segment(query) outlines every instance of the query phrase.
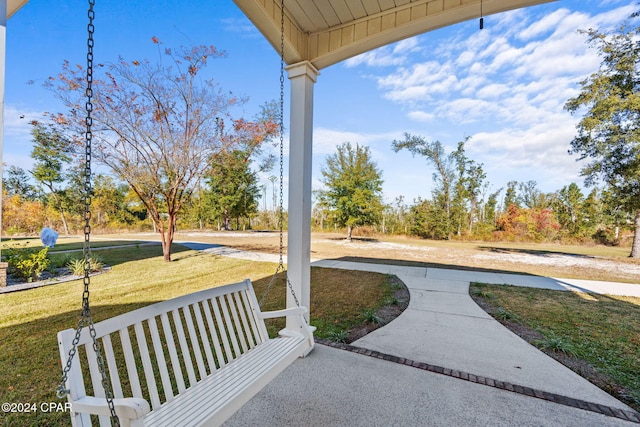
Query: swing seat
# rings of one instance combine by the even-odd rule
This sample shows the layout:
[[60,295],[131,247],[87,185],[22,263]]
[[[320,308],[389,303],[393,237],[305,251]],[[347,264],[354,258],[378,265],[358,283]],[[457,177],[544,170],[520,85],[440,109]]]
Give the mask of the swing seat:
[[[154,304],[95,324],[96,337],[102,347],[105,367],[114,397],[113,401],[121,426],[217,426],[223,422],[296,359],[307,355],[314,348],[313,331],[304,318],[307,308],[299,307],[261,313],[251,281],[245,281],[210,289]],[[101,382],[102,378],[88,328],[84,328],[66,382],[73,426],[88,426],[98,418],[101,425],[109,425],[110,412]],[[281,330],[278,338],[269,339],[264,318],[287,317],[290,329]],[[57,333],[61,360],[66,361],[75,335],[74,328]]]

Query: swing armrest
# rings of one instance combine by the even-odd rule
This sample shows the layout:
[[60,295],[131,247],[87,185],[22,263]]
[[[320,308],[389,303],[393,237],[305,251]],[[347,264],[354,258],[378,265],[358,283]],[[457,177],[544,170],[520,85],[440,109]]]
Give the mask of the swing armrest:
[[[141,398],[129,397],[131,398],[114,398],[113,401],[116,413],[120,418],[132,420],[136,420],[141,418],[150,412],[150,405],[145,399]],[[106,398],[102,397],[85,396],[79,399],[71,401],[71,411],[79,413],[86,413],[96,415],[101,415],[110,416],[111,414]]]
[[304,315],[308,311],[306,307],[294,307],[281,310],[262,312],[258,315],[263,319],[271,318],[291,316],[300,315]]
[[307,307],[293,307],[287,309],[265,312],[259,314],[259,317],[264,320],[269,318],[293,316],[294,319],[293,326],[287,325],[293,329],[288,329],[286,328],[279,331],[279,337],[303,337],[308,343],[308,347],[305,351],[302,357],[306,357],[315,346],[313,334],[316,329],[315,325],[310,327],[303,315],[308,312]]

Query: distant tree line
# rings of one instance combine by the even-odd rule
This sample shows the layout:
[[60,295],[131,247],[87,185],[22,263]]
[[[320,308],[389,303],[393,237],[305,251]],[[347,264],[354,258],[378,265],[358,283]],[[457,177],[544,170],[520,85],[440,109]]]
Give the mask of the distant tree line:
[[395,151],[406,149],[425,158],[435,169],[431,198],[417,198],[409,205],[401,195],[392,203],[384,204],[381,190],[382,174],[370,158],[368,148],[346,143],[338,146],[336,153],[328,157],[322,172],[326,189],[316,193],[318,201],[313,210],[314,227],[318,230],[341,230],[347,227],[348,239],[352,228],[365,226],[365,231],[389,234],[404,234],[439,240],[468,239],[499,241],[534,241],[593,242],[607,244],[619,244],[624,235],[632,230],[633,212],[628,211],[610,189],[593,188],[586,196],[576,183],[571,183],[552,193],[544,193],[539,190],[535,181],[520,182],[511,180],[505,188],[492,191],[481,164],[469,158],[464,150],[469,138],[458,143],[456,149],[448,153],[439,141],[430,142],[418,136],[405,135],[405,140],[392,142]]
[[[431,197],[414,199],[410,204],[401,195],[391,203],[384,202],[382,173],[371,159],[369,148],[347,143],[338,146],[336,153],[328,157],[322,172],[326,190],[316,193],[316,203],[313,209],[313,227],[319,231],[363,229],[380,233],[410,235],[433,239],[472,239],[510,241],[554,241],[617,244],[632,230],[633,215],[610,189],[594,188],[587,194],[574,182],[552,193],[541,193],[535,181],[520,182],[511,181],[503,188],[492,190],[481,165],[468,157],[464,148],[468,140],[459,142],[456,149],[448,153],[439,141],[429,142],[417,136],[406,135],[405,140],[392,142],[396,150],[411,149],[436,166]],[[60,139],[40,123],[33,123],[33,167],[29,171],[13,165],[6,168],[3,180],[3,232],[10,235],[35,234],[46,226],[68,233],[79,233],[83,227],[83,187],[78,160],[70,150],[60,146]],[[267,185],[260,185],[258,170],[263,161],[255,161],[255,152],[237,149],[218,154],[184,206],[176,222],[177,229],[209,229],[224,230],[277,229],[277,208],[276,201],[266,204]],[[147,209],[128,185],[105,173],[94,175],[91,205],[93,229],[105,231],[134,230],[153,230],[154,226]]]
[[[31,155],[34,161],[32,169],[26,170],[13,164],[6,168],[3,179],[3,233],[9,235],[36,235],[44,227],[50,227],[64,234],[80,233],[84,226],[84,182],[82,166],[73,144],[68,141],[62,142],[64,137],[39,122],[32,122],[33,149]],[[260,150],[235,148],[227,151],[221,151],[211,158],[209,166],[182,207],[176,219],[175,229],[208,229],[231,230],[257,228],[276,228],[275,212],[258,211],[262,191],[259,185],[258,170],[268,170],[272,161],[262,156]],[[157,231],[155,222],[151,217],[148,209],[130,185],[107,173],[93,174],[91,202],[92,228],[97,231]],[[167,216],[166,212],[160,211],[160,217]]]

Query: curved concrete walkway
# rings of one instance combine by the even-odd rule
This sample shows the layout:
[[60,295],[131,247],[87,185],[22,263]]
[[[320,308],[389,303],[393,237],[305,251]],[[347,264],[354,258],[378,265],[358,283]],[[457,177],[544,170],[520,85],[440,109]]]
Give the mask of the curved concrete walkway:
[[[502,275],[469,271],[418,268],[321,261],[315,265],[336,268],[375,271],[396,274],[409,288],[411,297],[408,309],[386,327],[381,328],[352,343],[357,346],[468,372],[474,374],[588,401],[624,408],[628,408],[563,365],[538,350],[507,329],[481,309],[469,296],[469,285],[471,281],[529,286],[529,282],[540,287],[549,279],[542,277],[514,275]],[[620,293],[625,288],[624,284],[618,284]],[[631,287],[640,289],[639,285],[625,285]],[[492,281],[492,274],[499,276]],[[594,282],[601,287],[603,282]],[[550,284],[555,285],[552,278]]]
[[[526,276],[323,260],[314,262],[315,266],[379,272],[397,275],[409,288],[411,295],[409,307],[397,319],[348,346],[317,346],[309,357],[297,361],[224,424],[234,426],[260,425],[265,426],[495,426],[598,426],[639,425],[639,414],[513,334],[479,308],[468,294],[469,281],[477,281],[568,290],[579,287],[572,281]],[[617,284],[611,288],[601,282],[580,281],[579,289],[602,293],[636,293],[640,286]],[[243,256],[233,251],[228,255]],[[255,253],[250,259],[260,259]]]

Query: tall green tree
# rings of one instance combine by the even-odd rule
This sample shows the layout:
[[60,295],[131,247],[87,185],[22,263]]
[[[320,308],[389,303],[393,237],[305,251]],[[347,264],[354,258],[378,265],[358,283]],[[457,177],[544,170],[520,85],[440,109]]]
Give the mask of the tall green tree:
[[453,155],[447,155],[441,141],[428,141],[422,137],[406,133],[403,141],[394,140],[391,145],[395,152],[405,149],[409,151],[413,156],[418,155],[425,157],[427,161],[435,167],[436,171],[433,175],[434,186],[433,193],[433,202],[429,206],[430,211],[438,220],[431,224],[437,224],[438,230],[433,230],[435,235],[442,236],[438,238],[450,238],[454,228],[452,221],[452,205],[456,182],[456,169]]
[[547,196],[543,193],[537,188],[537,182],[533,180],[528,181],[519,183],[519,189],[520,191],[518,197],[522,205],[530,209],[543,209],[548,207],[548,203]]
[[388,232],[392,234],[401,233],[407,233],[408,230],[406,221],[408,208],[404,201],[404,196],[401,195],[395,198],[394,203],[385,207],[385,232]]
[[351,242],[354,227],[377,224],[381,219],[384,206],[382,200],[382,185],[383,181],[381,172],[373,161],[368,147],[363,147],[357,144],[353,147],[349,141],[338,146],[336,153],[327,157],[325,166],[321,169],[322,181],[327,189],[317,192],[321,204],[330,207],[334,213],[336,224],[340,227],[347,227],[347,239]]
[[64,200],[64,185],[66,177],[66,168],[72,163],[72,142],[61,133],[57,131],[54,125],[47,125],[33,120],[31,132],[33,140],[33,147],[31,153],[34,162],[31,173],[36,181],[48,191],[47,195],[60,215],[65,234],[70,235]]
[[594,231],[604,223],[604,210],[605,209],[601,195],[601,191],[597,188],[593,188],[587,196],[582,204],[582,214],[589,226]]
[[124,225],[128,223],[124,219],[131,215],[125,201],[125,196],[128,190],[128,186],[118,185],[112,177],[102,174],[97,174],[93,179],[91,205],[92,218],[96,226],[105,228],[110,225]]
[[23,169],[15,165],[11,165],[5,170],[6,178],[3,177],[3,188],[6,192],[8,196],[13,196],[17,195],[25,200],[32,201],[38,198],[38,194],[37,190],[31,183],[28,173]]
[[630,257],[640,258],[640,26],[631,26],[632,22],[637,22],[637,14],[611,34],[592,29],[586,31],[589,46],[596,49],[602,59],[600,68],[580,83],[581,87],[580,93],[566,102],[565,109],[572,113],[585,113],[577,125],[577,134],[571,142],[570,153],[579,155],[579,160],[589,160],[588,164],[582,168],[581,172],[588,186],[600,180],[604,181],[628,211],[633,213],[635,233]]
[[429,163],[435,167],[436,171],[433,175],[434,187],[432,193],[432,201],[429,205],[429,220],[426,224],[429,229],[427,234],[435,238],[448,239],[454,232],[460,236],[463,231],[471,233],[478,216],[478,198],[486,175],[483,170],[483,165],[477,163],[468,157],[465,150],[465,144],[469,141],[468,137],[458,143],[456,150],[448,154],[440,141],[428,141],[423,137],[405,134],[405,139],[401,141],[393,140],[392,147],[396,152],[405,149],[414,155],[419,155],[425,157]]
[[467,221],[467,217],[471,217],[467,204],[470,194],[467,186],[466,178],[467,166],[470,161],[467,157],[464,148],[466,140],[458,143],[457,149],[450,154],[456,169],[457,173],[455,180],[454,190],[452,195],[450,216],[452,228],[458,236],[461,236],[463,227]]
[[551,204],[556,218],[561,226],[563,231],[574,237],[580,237],[586,233],[586,228],[587,224],[583,209],[585,202],[584,196],[577,184],[573,183],[564,187],[556,193]]
[[220,218],[223,230],[232,230],[231,219],[247,218],[256,213],[261,192],[258,182],[257,173],[251,170],[250,154],[243,150],[233,150],[233,151],[221,153],[213,158],[211,167],[206,177],[207,189],[205,196],[207,200],[206,206],[210,208],[211,219]]
[[491,224],[489,225],[495,226],[495,222],[498,208],[498,197],[503,188],[501,188],[496,191],[489,194],[487,198],[482,207],[481,216],[481,221],[486,224]]
[[517,191],[518,183],[516,180],[507,182],[507,188],[505,194],[503,206],[504,213],[509,209],[509,206],[514,206],[518,208],[520,207],[520,202]]
[[436,222],[432,219],[430,214],[431,210],[429,201],[419,198],[414,200],[414,204],[409,209],[408,221],[411,234],[417,235],[425,238],[434,237],[431,233],[439,228],[430,225]]
[[454,159],[457,167],[458,173],[455,196],[454,197],[454,206],[458,205],[457,214],[454,214],[454,222],[458,230],[458,235],[460,235],[462,230],[462,226],[466,224],[468,233],[472,234],[474,224],[480,216],[478,210],[479,197],[486,175],[483,169],[483,164],[478,164],[466,155],[465,145],[470,138],[468,137],[464,140],[459,142],[456,150],[451,155]]

